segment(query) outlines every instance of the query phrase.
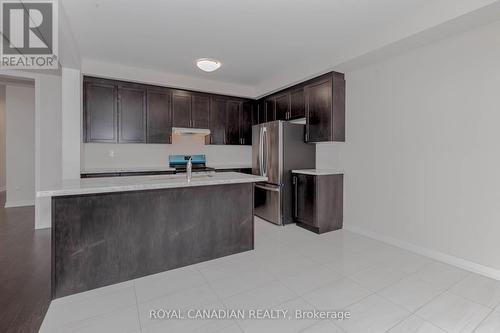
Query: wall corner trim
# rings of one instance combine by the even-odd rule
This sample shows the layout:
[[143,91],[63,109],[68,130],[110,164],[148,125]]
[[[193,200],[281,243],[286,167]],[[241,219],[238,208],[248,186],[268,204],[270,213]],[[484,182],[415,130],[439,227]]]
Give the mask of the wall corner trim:
[[500,270],[479,264],[457,257],[417,245],[384,235],[368,230],[354,226],[344,226],[345,230],[370,238],[383,242],[388,244],[438,261],[458,267],[462,269],[488,277],[496,280],[500,280]]

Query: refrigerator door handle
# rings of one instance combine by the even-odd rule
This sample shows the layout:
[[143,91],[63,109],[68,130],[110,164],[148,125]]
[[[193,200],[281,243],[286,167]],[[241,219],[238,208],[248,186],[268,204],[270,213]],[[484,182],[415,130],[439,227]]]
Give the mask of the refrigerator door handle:
[[260,128],[259,139],[259,173],[262,177],[264,174],[264,141],[264,128],[262,127]]
[[268,166],[268,153],[267,134],[267,128],[265,127],[263,127],[263,138],[262,142],[263,150],[263,176],[267,177],[267,173],[268,169],[267,164]]

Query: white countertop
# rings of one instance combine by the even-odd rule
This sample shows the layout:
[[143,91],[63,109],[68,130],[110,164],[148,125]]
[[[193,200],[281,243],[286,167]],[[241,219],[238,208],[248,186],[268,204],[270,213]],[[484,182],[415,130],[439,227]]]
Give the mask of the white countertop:
[[322,175],[326,175],[343,174],[344,172],[342,171],[330,169],[304,169],[300,170],[292,170],[292,173],[296,173],[303,174],[319,176]]
[[88,178],[83,179],[65,180],[59,183],[37,192],[37,197],[48,197],[70,195],[90,194],[101,193],[130,191],[160,189],[202,186],[243,183],[262,182],[267,181],[267,177],[258,176],[232,172],[210,174],[204,173],[199,173],[193,174],[192,180],[188,184],[185,174],[169,175],[140,176],[122,177]]
[[81,169],[81,174],[107,173],[133,172],[143,172],[166,171],[175,171],[175,168],[172,168],[168,166],[158,166],[156,167],[120,167],[98,168],[90,168],[82,170]]

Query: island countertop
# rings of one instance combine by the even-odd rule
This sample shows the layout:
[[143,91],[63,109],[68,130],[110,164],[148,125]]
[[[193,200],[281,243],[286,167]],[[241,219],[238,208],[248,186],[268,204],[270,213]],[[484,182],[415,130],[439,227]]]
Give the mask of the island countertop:
[[228,184],[263,182],[267,181],[267,177],[245,174],[234,172],[225,172],[212,174],[202,173],[194,173],[190,182],[187,181],[186,174],[142,176],[105,178],[89,178],[69,180],[65,180],[41,190],[37,191],[37,197],[51,197],[71,195],[76,195],[117,192],[134,191],[158,189],[204,186]]

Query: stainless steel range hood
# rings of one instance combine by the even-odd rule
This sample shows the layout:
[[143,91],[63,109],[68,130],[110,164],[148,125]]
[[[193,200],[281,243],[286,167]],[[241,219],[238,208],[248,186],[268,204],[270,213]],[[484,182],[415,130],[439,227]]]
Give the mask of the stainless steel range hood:
[[173,127],[171,131],[175,134],[186,135],[201,135],[205,136],[210,134],[210,130],[209,129],[195,128],[174,127]]

